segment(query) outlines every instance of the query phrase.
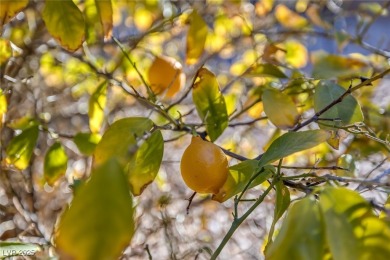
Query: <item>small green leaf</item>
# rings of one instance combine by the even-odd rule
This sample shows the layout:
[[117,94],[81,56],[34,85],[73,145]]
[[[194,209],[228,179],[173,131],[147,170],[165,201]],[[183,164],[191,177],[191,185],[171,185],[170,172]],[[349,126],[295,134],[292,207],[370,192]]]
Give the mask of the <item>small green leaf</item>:
[[151,136],[141,145],[136,153],[129,162],[127,171],[128,173],[128,177],[132,193],[136,196],[140,195],[147,185],[151,183],[155,178],[159,170],[162,160],[164,148],[164,142],[163,137],[160,130],[153,132]]
[[268,150],[264,153],[259,162],[259,168],[265,165],[273,162],[277,160],[295,153],[301,151],[314,147],[326,141],[329,136],[328,132],[323,130],[307,130],[309,131],[295,132],[290,132],[283,135],[275,140],[270,146]]
[[128,245],[134,232],[133,205],[132,200],[124,173],[119,163],[115,160],[109,160],[92,171],[90,180],[77,189],[70,206],[61,217],[59,223],[56,228],[54,238],[57,251],[63,259],[117,259],[121,253]]
[[287,76],[283,73],[281,69],[280,70],[277,66],[270,64],[258,64],[254,66],[244,75],[249,76],[258,77],[265,76],[279,78],[287,78]]
[[30,256],[34,256],[37,252],[41,251],[41,247],[39,245],[27,243],[17,242],[4,242],[0,241],[0,259],[3,259],[3,257],[8,257],[6,258],[13,256],[25,256],[29,255]]
[[313,70],[312,75],[314,78],[323,79],[331,78],[342,77],[358,76],[362,74],[364,70],[368,68],[367,64],[357,59],[335,55],[332,55],[321,52],[321,53],[314,54],[313,63]]
[[88,110],[90,128],[93,133],[96,133],[100,131],[105,116],[104,113],[104,109],[106,105],[106,101],[107,97],[106,98],[107,90],[107,81],[103,81],[97,88],[90,98],[89,103],[89,112]]
[[209,136],[212,142],[216,140],[224,131],[228,124],[228,118],[226,105],[225,100],[219,88],[219,85],[215,76],[215,75],[205,68],[201,68],[197,74],[197,80],[193,87],[192,97],[198,113],[203,122],[206,124],[206,129]]
[[39,130],[38,126],[39,125],[35,124],[22,131],[22,133],[12,139],[7,148],[6,151],[7,156],[6,161],[8,164],[12,164],[19,169],[23,170],[27,168],[35,146],[38,138]]
[[73,140],[75,143],[80,152],[88,156],[93,154],[97,145],[102,137],[98,134],[90,133],[77,133]]
[[81,45],[84,39],[85,33],[85,24],[82,12],[79,9],[72,0],[65,0],[61,1],[53,0],[46,0],[44,9],[42,15],[42,17],[50,34],[60,43],[62,47],[70,51],[76,51]]
[[281,129],[288,129],[293,127],[298,121],[300,116],[298,112],[295,104],[289,96],[284,94],[279,91],[271,89],[265,89],[262,96],[264,111],[268,117],[269,120],[277,127]]
[[190,25],[187,36],[186,55],[186,64],[195,64],[198,60],[201,55],[202,55],[207,37],[208,33],[208,29],[207,25],[201,16],[196,12],[198,11],[194,10],[189,17]]
[[[227,179],[224,185],[222,186],[217,194],[213,195],[212,199],[221,203],[225,201],[244,190],[249,181],[255,173],[259,170],[258,166],[258,162],[254,160],[247,160],[229,168],[229,174]],[[275,171],[274,167],[270,165],[265,167],[263,172],[253,181],[249,187],[249,189],[254,187],[262,183],[272,176]]]
[[[327,126],[331,124],[336,126],[341,125],[342,126],[364,121],[364,117],[360,106],[356,100],[352,95],[348,95],[341,101],[343,102],[338,103],[321,115],[320,118],[335,119],[335,121],[329,124],[327,120]],[[316,113],[320,111],[342,95],[346,90],[337,84],[330,81],[320,81],[317,85],[315,90],[314,99],[314,107]],[[319,124],[321,128],[325,129],[330,127]]]
[[48,184],[52,186],[57,180],[65,174],[67,167],[68,157],[61,143],[57,142],[50,147],[45,156],[44,163],[44,175],[45,179],[48,183]]
[[[301,260],[321,260],[325,254],[325,243],[322,219],[318,205],[314,198],[310,196],[292,204],[277,236],[274,242],[270,246],[265,253],[267,260],[278,260],[282,259]],[[349,260],[354,258],[345,258]]]

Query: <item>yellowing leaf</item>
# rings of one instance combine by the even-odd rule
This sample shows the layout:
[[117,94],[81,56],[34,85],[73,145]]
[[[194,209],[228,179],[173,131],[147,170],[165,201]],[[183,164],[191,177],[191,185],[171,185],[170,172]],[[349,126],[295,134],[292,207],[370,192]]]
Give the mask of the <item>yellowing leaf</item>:
[[274,2],[274,0],[260,0],[260,1],[256,3],[255,8],[256,14],[260,16],[264,16],[268,14],[272,9]]
[[107,39],[111,37],[113,22],[113,13],[111,0],[95,0],[95,1],[102,25],[104,33],[104,38]]
[[0,66],[4,64],[11,56],[12,54],[12,50],[9,41],[5,39],[1,38],[0,39]]
[[206,126],[207,133],[210,137],[211,141],[215,141],[223,132],[228,124],[228,119],[227,110],[224,98],[221,92],[215,75],[205,68],[201,68],[197,74],[197,78],[193,87],[192,95],[194,104],[195,104],[198,114]]
[[77,133],[73,140],[75,143],[80,152],[88,156],[93,154],[97,145],[102,137],[98,134],[88,133]]
[[137,28],[142,32],[143,32],[150,28],[153,23],[154,18],[153,17],[153,12],[152,12],[146,8],[142,7],[140,7],[136,9],[134,16],[134,22]]
[[141,145],[136,153],[129,162],[127,169],[128,177],[132,193],[136,196],[140,195],[145,188],[154,180],[159,170],[162,160],[164,148],[164,141],[160,130],[156,131]]
[[2,0],[0,3],[0,31],[2,31],[3,25],[7,23],[9,21],[19,12],[28,5],[29,0],[17,0],[19,1],[11,0]]
[[203,53],[204,47],[208,33],[208,28],[202,17],[198,14],[196,10],[193,10],[192,14],[189,16],[190,22],[190,27],[187,35],[186,58],[186,64],[195,64]]
[[92,95],[89,101],[89,109],[88,113],[89,117],[89,122],[90,128],[93,133],[96,133],[100,131],[103,122],[105,117],[104,113],[104,109],[106,105],[106,102],[107,82],[105,81],[100,84]]
[[3,116],[7,111],[7,101],[6,97],[3,93],[2,89],[0,89],[0,129],[2,128],[3,120]]
[[57,142],[50,147],[45,156],[44,163],[44,177],[48,184],[52,186],[57,180],[65,174],[67,167],[68,157],[61,143]]
[[173,58],[158,56],[154,61],[148,71],[148,77],[151,89],[156,95],[163,94],[169,98],[174,96],[181,89],[184,84],[185,80],[185,76],[182,72],[182,67],[180,63]]
[[307,20],[303,17],[292,11],[286,6],[282,4],[280,4],[276,6],[275,11],[275,16],[278,22],[283,26],[287,28],[296,29],[300,29],[304,27],[308,24]]
[[85,33],[85,24],[82,12],[77,7],[72,0],[64,0],[60,1],[52,0],[46,0],[44,9],[42,15],[43,20],[45,21],[46,27],[51,35],[59,42],[62,47],[70,51],[74,51],[78,49],[81,45],[84,39]]
[[58,224],[55,229],[54,241],[56,249],[63,259],[117,259],[121,253],[128,245],[134,232],[133,207],[128,185],[122,167],[114,160],[109,160],[92,171],[90,180],[77,189],[70,206],[61,217]]
[[294,41],[289,41],[284,44],[285,45],[286,53],[285,59],[288,64],[295,68],[302,68],[306,66],[308,59],[308,52],[305,46],[302,44],[298,42]]
[[294,103],[290,97],[284,94],[279,91],[271,89],[266,89],[263,93],[262,97],[264,109],[264,111],[268,117],[269,120],[276,126],[281,129],[288,129],[293,127],[297,123],[299,118],[299,114],[296,107]]
[[39,125],[35,124],[22,131],[22,133],[14,137],[8,145],[6,149],[6,155],[7,153],[6,161],[8,164],[12,164],[19,169],[22,170],[26,169],[29,165],[29,162],[36,144],[39,132],[38,126]]

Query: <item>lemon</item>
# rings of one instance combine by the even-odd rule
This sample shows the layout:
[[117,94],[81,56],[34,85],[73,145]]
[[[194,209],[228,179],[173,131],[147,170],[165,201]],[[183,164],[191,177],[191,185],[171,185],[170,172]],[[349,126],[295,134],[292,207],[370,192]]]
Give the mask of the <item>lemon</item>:
[[226,180],[228,175],[228,162],[226,156],[220,148],[214,144],[203,140],[199,137],[192,137],[191,143],[185,150],[181,160],[181,174],[184,181],[189,188],[199,193],[208,193],[217,194],[220,188],[222,187]]

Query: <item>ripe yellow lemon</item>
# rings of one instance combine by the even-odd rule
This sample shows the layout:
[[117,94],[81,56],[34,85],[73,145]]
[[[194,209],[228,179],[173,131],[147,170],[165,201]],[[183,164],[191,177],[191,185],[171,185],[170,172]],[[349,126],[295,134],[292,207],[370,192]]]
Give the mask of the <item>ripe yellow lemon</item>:
[[169,57],[157,56],[148,71],[148,77],[151,89],[156,95],[165,94],[165,96],[169,98],[174,96],[181,88],[184,83],[184,75],[182,72],[182,67],[180,63],[174,59]]
[[203,140],[199,137],[192,137],[191,143],[185,150],[181,160],[181,174],[184,181],[189,188],[199,193],[209,193],[216,194],[225,182],[228,176],[228,162],[226,156],[220,148],[214,144]]

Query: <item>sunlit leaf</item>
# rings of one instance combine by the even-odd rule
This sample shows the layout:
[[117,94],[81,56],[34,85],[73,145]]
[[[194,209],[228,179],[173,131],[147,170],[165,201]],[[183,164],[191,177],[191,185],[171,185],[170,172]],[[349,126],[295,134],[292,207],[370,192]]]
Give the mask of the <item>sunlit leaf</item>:
[[39,252],[41,251],[41,247],[39,245],[35,244],[9,241],[5,242],[6,241],[0,241],[0,258],[3,259],[3,257],[9,258],[10,257],[15,256],[19,256],[23,257],[23,255],[34,255]]
[[107,96],[106,98],[107,92],[107,82],[105,81],[99,85],[95,91],[91,96],[89,102],[89,112],[88,110],[90,128],[93,133],[98,133],[100,130],[105,117],[104,112],[104,111],[106,104]]
[[287,63],[293,67],[296,68],[301,68],[305,67],[308,61],[308,52],[305,46],[299,42],[295,41],[288,41],[283,45],[285,46],[286,54],[285,58]]
[[275,16],[278,22],[283,26],[287,28],[296,29],[300,29],[306,26],[308,23],[306,19],[288,8],[285,4],[280,4],[276,6],[275,11]]
[[390,220],[386,221],[382,219],[378,219],[377,217],[369,217],[362,220],[361,226],[361,230],[364,232],[361,239],[363,246],[362,254],[359,259],[365,259],[386,260],[389,258],[390,252],[390,243],[389,245],[390,237]]
[[329,54],[321,53],[316,53],[313,57],[313,66],[312,77],[321,79],[341,77],[356,76],[360,76],[367,67],[366,63],[358,59]]
[[[227,179],[224,185],[222,186],[217,194],[213,195],[212,199],[221,203],[225,201],[244,190],[244,189],[253,175],[260,171],[257,161],[253,160],[248,160],[241,163],[234,165],[229,168],[229,174]],[[272,176],[272,175],[275,170],[273,166],[266,166],[263,171],[251,184],[248,188],[252,188],[262,183]]]
[[3,121],[3,117],[4,115],[7,111],[7,101],[6,97],[3,93],[2,89],[0,89],[0,130],[2,127]]
[[264,76],[280,78],[287,78],[287,77],[277,66],[270,64],[256,64],[251,70],[246,73],[247,76],[251,76],[258,77]]
[[12,54],[12,50],[10,44],[11,43],[7,40],[2,38],[0,38],[0,66],[4,64],[10,58]]
[[154,18],[153,17],[153,12],[144,7],[140,7],[138,8],[137,8],[134,14],[134,22],[137,28],[142,32],[143,32],[150,28],[153,23]]
[[390,221],[390,195],[389,195],[384,205],[384,210],[382,210],[379,217],[382,219],[387,219],[387,221]]
[[207,25],[203,19],[195,9],[189,17],[190,21],[190,25],[187,36],[186,55],[186,64],[195,64],[203,53],[204,47],[208,33],[208,29]]
[[[347,125],[352,124],[358,122],[362,122],[364,119],[362,111],[360,106],[356,100],[352,95],[348,95],[341,102],[336,104],[319,117],[329,120],[335,120],[333,121],[325,121],[319,126],[325,128],[330,128],[322,125],[324,124],[337,126],[340,125]],[[314,100],[314,108],[316,112],[320,111],[342,95],[346,90],[334,82],[328,81],[323,80],[318,83],[315,89]]]
[[256,14],[260,16],[264,16],[268,14],[272,9],[274,2],[274,0],[261,0],[256,3],[255,8]]
[[111,0],[95,0],[95,1],[102,25],[105,39],[106,39],[110,38],[112,30],[113,22],[113,13]]
[[314,147],[326,141],[329,136],[328,132],[323,130],[307,130],[309,131],[295,132],[290,132],[283,135],[275,140],[270,146],[268,150],[264,153],[259,162],[260,167],[267,164],[271,163],[277,160],[295,153],[301,151]]
[[76,134],[73,140],[75,143],[80,152],[88,156],[93,154],[97,145],[102,137],[98,134],[88,133],[79,133],[77,134]]
[[38,124],[35,124],[22,131],[22,133],[14,137],[8,145],[6,151],[7,156],[6,158],[6,162],[13,165],[19,169],[22,170],[26,169],[29,165],[30,159],[33,153],[34,148],[36,144],[39,132]]
[[2,0],[0,3],[0,31],[2,31],[3,25],[7,23],[19,12],[28,5],[29,1],[27,0],[17,0],[19,1],[11,0]]
[[271,89],[267,89],[263,91],[262,99],[263,101],[264,111],[268,117],[269,120],[276,126],[281,129],[288,129],[293,127],[298,121],[300,116],[297,110],[296,106],[291,98],[287,95],[286,95],[279,91]]
[[90,180],[81,186],[76,192],[69,208],[63,213],[58,224],[55,229],[54,241],[58,253],[65,259],[117,259],[121,253],[128,245],[134,232],[133,207],[128,185],[126,178],[121,166],[114,160],[109,160],[92,171]]
[[164,141],[160,130],[153,132],[151,136],[141,145],[136,153],[129,162],[127,170],[130,187],[132,192],[134,196],[140,195],[145,188],[154,180],[159,170],[162,160],[164,148]]
[[52,186],[58,179],[65,175],[67,168],[68,157],[63,147],[60,142],[56,142],[50,147],[45,156],[44,163],[44,177],[48,184]]
[[310,196],[292,204],[279,232],[275,240],[266,251],[265,254],[267,260],[278,260],[282,259],[301,260],[323,259],[325,252],[325,242],[321,215],[318,204],[312,196]]
[[197,79],[194,84],[192,93],[193,101],[196,107],[198,113],[203,122],[205,123],[207,132],[210,137],[211,141],[216,140],[224,131],[228,124],[228,119],[227,110],[224,98],[219,88],[219,85],[215,76],[215,75],[205,68],[201,68],[197,74]]
[[49,32],[60,44],[64,48],[70,51],[74,51],[78,49],[81,45],[84,39],[85,33],[85,24],[82,12],[77,7],[72,0],[65,0],[61,1],[53,0],[46,0],[44,9],[42,15],[43,20],[45,21],[46,27]]

